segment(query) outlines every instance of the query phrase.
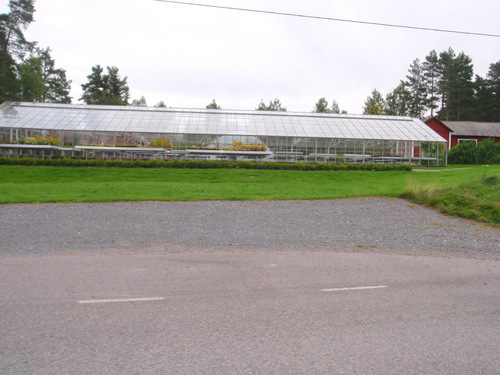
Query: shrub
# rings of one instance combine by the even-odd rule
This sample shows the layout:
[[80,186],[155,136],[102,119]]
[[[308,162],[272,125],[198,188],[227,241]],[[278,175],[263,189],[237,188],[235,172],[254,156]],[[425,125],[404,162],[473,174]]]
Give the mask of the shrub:
[[48,137],[36,136],[34,137],[22,138],[17,141],[18,144],[25,144],[44,145],[48,145],[61,146],[61,141],[59,138],[53,137]]
[[225,161],[203,160],[174,160],[170,161],[150,160],[113,160],[95,159],[91,160],[66,158],[60,159],[9,158],[0,157],[0,165],[34,165],[57,166],[86,167],[151,168],[177,168],[200,169],[232,168],[251,169],[274,170],[328,171],[362,170],[375,171],[385,171],[389,170],[398,171],[410,171],[412,166],[406,165],[384,165],[362,164],[313,164],[301,162],[297,163],[260,162],[244,161]]
[[115,144],[114,147],[140,147],[136,144]]
[[263,152],[268,150],[267,146],[263,145],[259,145],[251,144],[247,145],[242,142],[235,140],[233,140],[232,145],[231,147],[226,146],[218,148],[216,147],[205,147],[193,145],[187,148],[189,149],[204,150],[213,150],[234,151],[259,151]]
[[172,148],[172,144],[170,139],[168,138],[153,138],[155,139],[150,139],[149,144],[150,142],[150,147],[157,148],[162,148],[171,150]]
[[477,144],[474,142],[461,142],[455,147],[448,151],[448,162],[451,164],[500,164],[500,143],[495,143],[493,139],[487,139]]

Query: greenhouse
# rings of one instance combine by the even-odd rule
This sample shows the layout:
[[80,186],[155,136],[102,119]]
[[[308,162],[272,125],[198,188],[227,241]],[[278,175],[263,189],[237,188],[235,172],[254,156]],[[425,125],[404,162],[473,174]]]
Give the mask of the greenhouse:
[[364,163],[428,165],[446,165],[446,141],[420,120],[407,117],[281,112],[135,107],[6,102],[0,106],[0,157],[19,157],[59,158],[63,157],[117,159],[156,159],[160,160],[181,159],[235,160],[324,163]]

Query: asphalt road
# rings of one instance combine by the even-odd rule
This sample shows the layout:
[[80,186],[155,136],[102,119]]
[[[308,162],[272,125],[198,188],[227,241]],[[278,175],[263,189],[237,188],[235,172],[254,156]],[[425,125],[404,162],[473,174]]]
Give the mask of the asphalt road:
[[[358,237],[342,251],[340,247],[315,246],[312,239],[293,245],[235,248],[211,239],[206,249],[195,241],[167,252],[154,238],[142,246],[128,242],[108,249],[110,241],[101,247],[69,248],[47,246],[49,233],[40,239],[40,253],[30,236],[19,240],[21,247],[9,246],[10,240],[0,240],[0,374],[460,374],[498,374],[500,367],[500,271],[498,257],[493,248],[500,232],[463,221],[455,221],[430,211],[433,229],[450,231],[447,238],[454,238],[452,231],[479,235],[474,242],[477,252],[469,245],[459,252],[432,246],[412,254],[408,247],[397,251],[396,246],[358,247]],[[12,210],[39,209],[35,206],[0,207],[0,219],[16,217]],[[54,223],[44,221],[40,226],[58,232]],[[408,221],[400,224],[408,228],[415,216],[402,214]],[[10,219],[2,230],[16,231]],[[108,223],[105,228],[110,238],[121,230],[112,231]],[[18,214],[29,225],[37,219]],[[77,228],[67,222],[63,229],[71,232]],[[421,208],[406,207],[410,213]],[[379,230],[372,233],[374,237],[382,235]],[[191,231],[204,229],[194,226]]]

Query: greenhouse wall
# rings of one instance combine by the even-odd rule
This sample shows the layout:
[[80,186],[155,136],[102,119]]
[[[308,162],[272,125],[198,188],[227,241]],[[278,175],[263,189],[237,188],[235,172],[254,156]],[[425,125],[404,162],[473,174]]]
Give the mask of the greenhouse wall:
[[[353,163],[404,164],[436,166],[446,165],[446,147],[444,142],[424,142],[393,140],[369,140],[334,138],[288,137],[252,135],[163,133],[74,131],[0,128],[0,155],[15,157],[63,157],[121,159],[159,159],[163,160],[176,159],[238,160],[294,162],[349,164]],[[63,150],[42,151],[29,148],[31,143],[38,141],[40,145],[47,139],[58,139]],[[7,151],[9,144],[24,144],[24,153],[21,149]],[[244,147],[250,148],[265,147],[267,152],[245,152]],[[231,149],[235,142],[242,144],[240,152]]]
[[0,152],[24,156],[28,153],[34,154],[50,150],[50,157],[61,157],[68,154],[72,157],[130,159],[128,158],[241,160],[320,163],[377,163],[429,165],[446,165],[446,140],[418,119],[401,116],[393,116],[255,111],[138,107],[6,102],[0,105]]

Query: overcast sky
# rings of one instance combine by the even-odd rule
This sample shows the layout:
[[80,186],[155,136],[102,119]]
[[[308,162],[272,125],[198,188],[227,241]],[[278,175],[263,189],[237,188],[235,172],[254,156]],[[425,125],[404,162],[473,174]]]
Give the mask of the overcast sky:
[[[289,111],[311,111],[319,98],[336,99],[341,109],[361,114],[364,101],[375,87],[385,95],[398,85],[414,59],[424,59],[433,48],[439,53],[451,47],[458,53],[462,51],[472,58],[476,75],[485,76],[491,63],[500,62],[500,38],[412,30],[198,7],[148,0],[36,0],[35,20],[25,33],[28,39],[38,41],[40,47],[50,47],[57,66],[66,69],[68,78],[72,80],[73,103],[77,103],[81,93],[81,86],[94,65],[117,66],[122,77],[127,75],[132,100],[144,95],[150,107],[162,100],[170,107],[204,108],[214,98],[223,109],[255,109],[262,98],[266,103],[277,97]],[[495,34],[500,34],[500,0],[471,0],[338,0],[194,0],[200,3],[364,21]],[[8,12],[8,0],[0,0],[0,12]]]

